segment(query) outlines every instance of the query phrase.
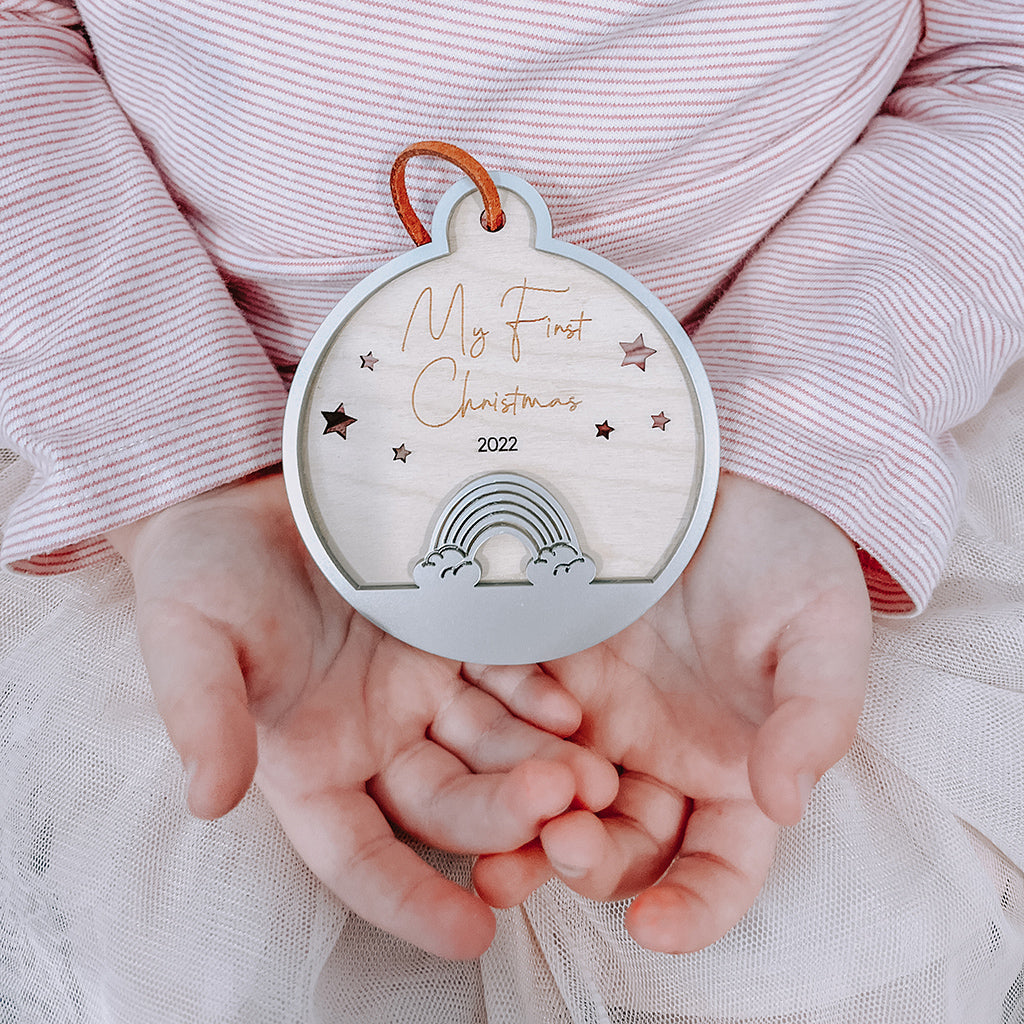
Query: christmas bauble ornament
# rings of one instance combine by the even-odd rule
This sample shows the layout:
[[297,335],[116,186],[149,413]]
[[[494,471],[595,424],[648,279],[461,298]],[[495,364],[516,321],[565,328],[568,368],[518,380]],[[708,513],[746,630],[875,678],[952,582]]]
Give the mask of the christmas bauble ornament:
[[[380,268],[348,293],[317,330],[296,372],[286,413],[284,467],[289,496],[300,533],[324,575],[362,615],[411,645],[457,660],[494,664],[534,663],[570,654],[606,639],[636,620],[662,596],[691,558],[710,516],[718,474],[718,434],[710,387],[692,345],[670,312],[642,285],[603,257],[553,238],[550,215],[537,190],[517,176],[487,173],[461,151],[424,145],[404,156],[431,151],[472,167],[474,174],[450,187],[435,211],[429,236],[415,220],[409,230],[421,244]],[[402,162],[397,171],[396,202],[403,211]]]

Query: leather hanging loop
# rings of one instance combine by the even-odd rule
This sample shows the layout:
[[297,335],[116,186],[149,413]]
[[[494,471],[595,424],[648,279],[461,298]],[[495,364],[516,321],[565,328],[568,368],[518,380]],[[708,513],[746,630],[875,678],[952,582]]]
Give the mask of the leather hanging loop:
[[405,166],[411,158],[418,156],[432,156],[441,158],[455,165],[469,177],[480,191],[484,204],[482,223],[487,231],[497,231],[503,226],[505,218],[501,206],[498,190],[485,168],[473,157],[453,144],[437,141],[422,141],[411,145],[401,152],[395,161],[391,171],[390,182],[393,201],[402,223],[417,246],[430,243],[431,236],[420,220],[410,203],[405,182]]

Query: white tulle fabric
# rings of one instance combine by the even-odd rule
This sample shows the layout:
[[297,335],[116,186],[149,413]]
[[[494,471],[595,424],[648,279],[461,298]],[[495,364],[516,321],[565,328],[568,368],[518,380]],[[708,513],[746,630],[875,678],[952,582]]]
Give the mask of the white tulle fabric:
[[[501,913],[495,945],[479,963],[444,963],[388,937],[348,913],[302,866],[257,791],[221,822],[197,822],[184,811],[182,772],[150,699],[134,635],[130,578],[117,560],[49,579],[4,575],[0,584],[0,1022],[125,1022],[129,1024],[352,1022],[551,1024],[712,1024],[983,1024],[1024,1021],[1024,458],[1024,366],[1007,378],[985,411],[958,432],[970,467],[969,500],[951,560],[929,610],[915,620],[878,620],[869,698],[854,748],[819,784],[804,822],[785,833],[768,885],[745,919],[714,947],[678,958],[646,953],[625,936],[621,904],[594,904],[550,883],[518,910]],[[8,509],[29,475],[10,455],[0,462],[0,509]],[[454,877],[469,878],[466,862],[432,854]]]

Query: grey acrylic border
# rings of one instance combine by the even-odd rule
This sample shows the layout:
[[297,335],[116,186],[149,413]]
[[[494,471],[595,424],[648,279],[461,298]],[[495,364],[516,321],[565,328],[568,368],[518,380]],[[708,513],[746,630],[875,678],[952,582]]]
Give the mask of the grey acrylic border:
[[[285,411],[283,433],[283,471],[289,503],[302,539],[325,577],[360,613],[390,633],[388,610],[394,603],[395,591],[358,589],[347,579],[322,541],[305,502],[299,455],[300,429],[308,385],[319,368],[320,361],[348,316],[379,289],[408,271],[449,254],[448,224],[456,205],[477,188],[467,177],[450,186],[439,202],[432,217],[432,241],[393,258],[351,288],[315,331],[294,375]],[[702,462],[692,515],[674,553],[646,592],[641,609],[622,625],[622,629],[662,597],[690,561],[707,527],[714,504],[720,465],[720,435],[711,386],[692,342],[664,304],[641,283],[612,262],[588,250],[554,238],[550,212],[536,188],[517,176],[496,171],[492,176],[496,186],[516,194],[528,204],[536,225],[535,249],[569,258],[602,274],[641,302],[669,335],[686,368],[698,404]],[[533,662],[553,659],[582,649],[578,642],[565,647],[558,623],[551,626],[552,635],[533,637],[519,644],[476,637],[439,638],[433,626],[416,638],[414,629],[401,638],[434,653],[459,660],[499,663]],[[590,636],[585,647],[606,638],[607,634]]]

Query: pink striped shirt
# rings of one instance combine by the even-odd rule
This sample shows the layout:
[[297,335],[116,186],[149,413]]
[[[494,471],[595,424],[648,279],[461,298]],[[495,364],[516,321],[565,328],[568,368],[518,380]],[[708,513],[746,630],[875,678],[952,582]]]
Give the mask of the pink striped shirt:
[[[1024,23],[1018,0],[582,1],[413,0],[408,5],[326,0],[151,0],[147,2],[0,0],[0,269],[0,437],[34,466],[33,481],[8,522],[1,555],[4,564],[39,572],[64,570],[106,554],[101,532],[279,460],[284,370],[295,363],[320,319],[355,281],[409,245],[389,203],[386,178],[394,154],[413,140],[439,137],[466,147],[490,169],[514,172],[535,183],[551,207],[558,235],[618,262],[654,290],[691,329],[714,386],[722,423],[724,466],[801,498],[833,519],[862,546],[876,609],[905,612],[926,602],[940,572],[958,515],[962,482],[949,429],[977,411],[1024,344],[1024,221],[1019,168],[1024,165]],[[453,177],[452,168],[422,160],[409,167],[410,193],[416,209],[427,212]]]

